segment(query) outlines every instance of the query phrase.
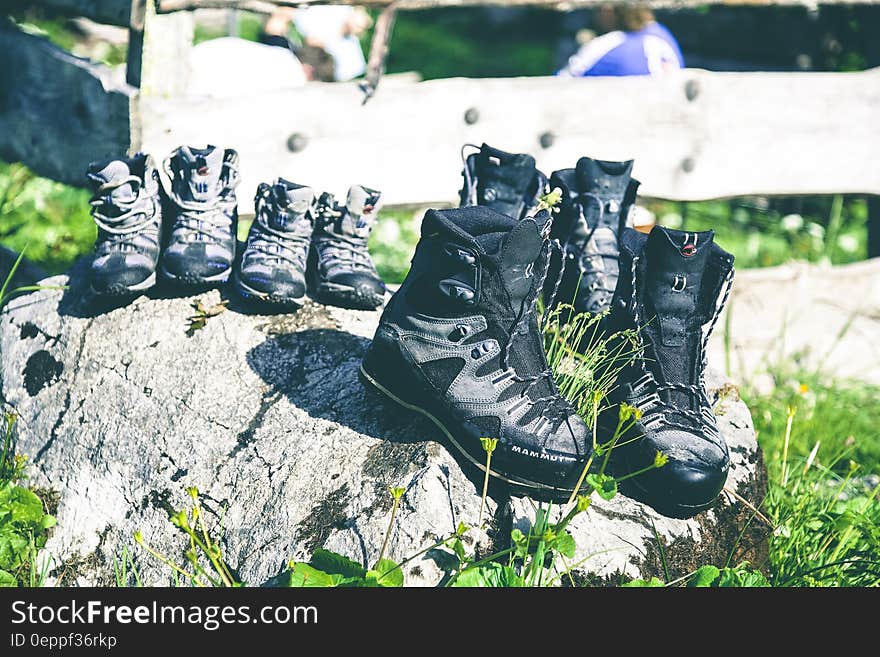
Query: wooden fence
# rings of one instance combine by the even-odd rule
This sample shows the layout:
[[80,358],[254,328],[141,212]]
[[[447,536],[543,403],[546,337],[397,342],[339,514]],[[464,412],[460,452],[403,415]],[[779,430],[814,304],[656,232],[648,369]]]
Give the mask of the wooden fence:
[[[125,78],[103,66],[78,58],[0,18],[0,158],[23,161],[39,173],[71,184],[84,184],[83,173],[88,161],[142,148],[160,157],[181,143],[216,143],[236,147],[242,155],[242,210],[247,212],[257,183],[279,175],[338,192],[349,183],[360,182],[383,189],[390,204],[451,202],[460,183],[459,147],[466,142],[487,142],[509,150],[533,152],[545,171],[570,165],[583,153],[606,158],[634,158],[645,196],[678,200],[698,200],[753,194],[849,193],[871,195],[873,217],[880,184],[880,68],[860,73],[717,73],[688,69],[661,79],[638,78],[561,80],[553,78],[451,79],[422,82],[388,82],[366,107],[355,85],[311,83],[301,88],[207,101],[188,95],[186,62],[192,39],[192,15],[183,8],[244,6],[263,11],[275,5],[303,5],[311,2],[204,0],[45,0],[37,3],[60,11],[130,28],[129,55]],[[502,5],[590,6],[599,0],[496,0]],[[399,0],[402,8],[493,3],[475,0]],[[650,6],[687,6],[705,3],[688,0],[651,0]],[[880,236],[873,220],[872,254],[880,255]],[[357,4],[388,6],[389,0],[359,0]]]

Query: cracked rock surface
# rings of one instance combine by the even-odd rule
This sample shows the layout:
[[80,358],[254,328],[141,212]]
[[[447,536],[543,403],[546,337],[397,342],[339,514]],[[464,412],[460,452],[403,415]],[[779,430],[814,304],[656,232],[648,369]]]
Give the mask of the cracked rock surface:
[[[188,545],[184,535],[168,522],[169,511],[185,507],[189,485],[199,488],[209,525],[221,536],[225,556],[240,580],[260,586],[279,573],[290,559],[305,559],[317,547],[335,550],[367,565],[376,560],[388,523],[391,485],[406,488],[386,554],[397,561],[418,552],[455,530],[457,523],[477,524],[482,480],[473,472],[464,472],[439,441],[435,427],[363,389],[356,375],[360,361],[378,322],[379,312],[350,311],[309,303],[296,314],[264,315],[231,300],[229,309],[208,318],[203,328],[186,333],[195,301],[210,309],[222,300],[217,290],[181,298],[160,289],[118,308],[98,308],[83,291],[79,267],[70,275],[45,280],[46,285],[71,285],[67,291],[46,290],[12,301],[0,315],[3,403],[18,414],[17,451],[30,456],[30,485],[53,493],[58,521],[45,550],[53,580],[62,584],[114,584],[113,565],[127,550],[146,585],[171,583],[171,573],[133,542],[137,529],[151,546],[182,564]],[[766,534],[749,509],[726,494],[715,508],[690,521],[670,520],[624,497],[598,503],[572,525],[581,563],[566,583],[612,583],[637,576],[663,575],[658,537],[672,578],[706,562],[724,563],[729,553],[760,563],[766,550]],[[767,480],[747,409],[731,390],[720,403],[720,426],[729,443],[734,464],[727,486],[755,505],[763,498]],[[467,541],[481,554],[506,546],[511,526],[525,528],[534,515],[533,502],[491,488],[486,514],[493,519],[487,532],[470,531]],[[430,551],[404,567],[407,585],[436,585],[444,575],[444,556]],[[731,388],[717,377],[709,377],[712,390]]]

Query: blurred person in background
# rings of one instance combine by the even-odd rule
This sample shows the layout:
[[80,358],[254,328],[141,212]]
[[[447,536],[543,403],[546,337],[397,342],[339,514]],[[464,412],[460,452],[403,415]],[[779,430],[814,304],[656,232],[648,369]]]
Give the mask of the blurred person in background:
[[[290,48],[303,64],[309,79],[324,81],[347,81],[362,75],[367,67],[359,39],[372,24],[372,19],[362,7],[342,6],[316,6],[303,9],[279,7],[271,14],[264,27],[260,39],[262,43]],[[291,22],[303,39],[301,44],[295,44],[288,38]]]
[[578,39],[584,41],[578,51],[570,57],[566,66],[556,73],[561,77],[657,75],[683,68],[684,62],[681,50],[676,40],[669,30],[655,20],[653,13],[649,8],[623,5],[602,5],[594,14],[594,19],[602,34],[597,37]]

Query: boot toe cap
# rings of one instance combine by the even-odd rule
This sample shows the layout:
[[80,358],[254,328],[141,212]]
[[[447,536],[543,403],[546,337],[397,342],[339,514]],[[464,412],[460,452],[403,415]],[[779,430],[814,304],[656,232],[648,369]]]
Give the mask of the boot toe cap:
[[728,452],[723,443],[719,445],[699,435],[677,430],[662,432],[645,440],[636,462],[629,461],[628,468],[630,472],[649,466],[658,451],[668,458],[662,467],[650,470],[631,479],[628,491],[635,490],[635,496],[664,514],[676,517],[690,517],[710,507],[714,502],[726,482],[730,464]]

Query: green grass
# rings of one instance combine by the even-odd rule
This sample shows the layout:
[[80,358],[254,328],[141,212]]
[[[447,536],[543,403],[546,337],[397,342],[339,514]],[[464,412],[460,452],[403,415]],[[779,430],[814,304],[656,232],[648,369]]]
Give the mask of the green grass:
[[742,394],[752,413],[760,444],[763,448],[770,478],[769,492],[762,509],[774,526],[767,569],[774,586],[880,586],[880,502],[878,498],[880,466],[880,387],[852,381],[836,381],[820,374],[793,371],[776,372],[773,392],[760,394],[744,386]]
[[716,242],[735,255],[737,268],[751,268],[778,265],[793,260],[842,264],[863,260],[867,257],[867,204],[864,198],[847,198],[840,196],[813,196],[776,200],[741,198],[728,200],[684,203],[646,200],[643,204],[654,212],[660,224],[673,228],[692,230],[716,230]]
[[0,162],[0,243],[20,252],[27,246],[27,254],[30,259],[43,267],[51,274],[64,271],[79,257],[91,250],[97,231],[89,212],[89,193],[85,190],[67,186],[47,179],[38,177],[21,164],[8,164]]

